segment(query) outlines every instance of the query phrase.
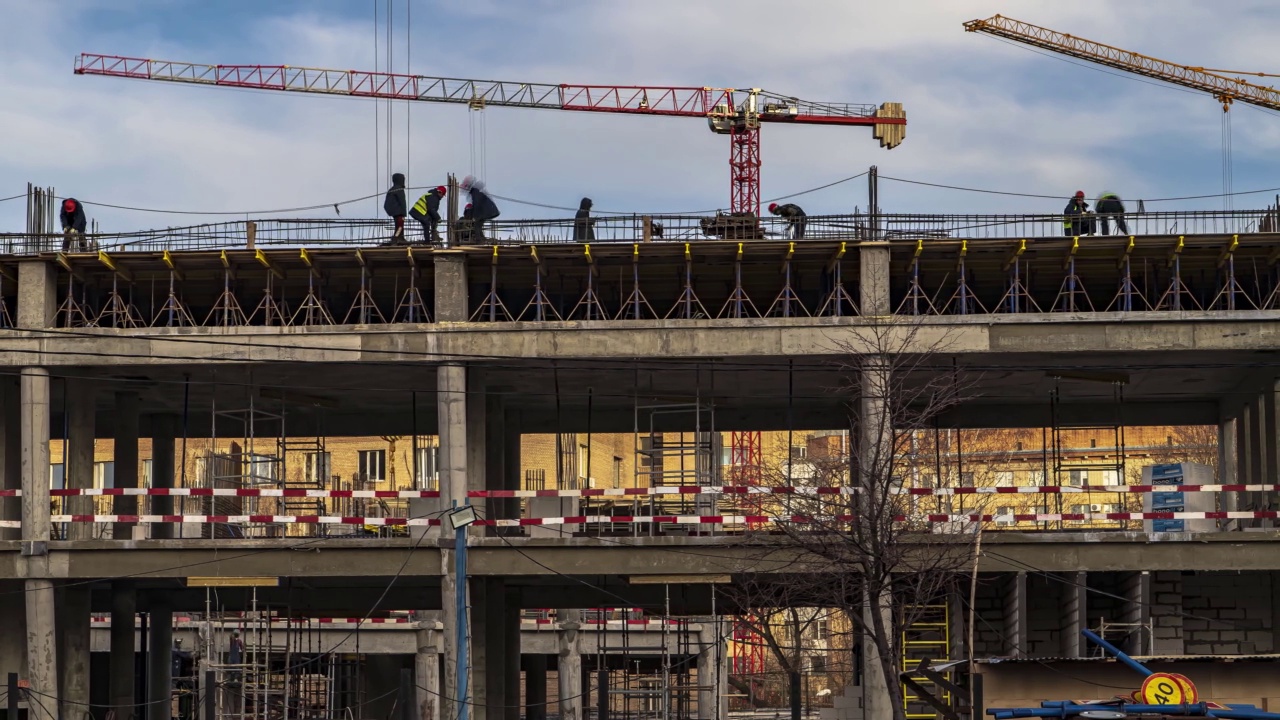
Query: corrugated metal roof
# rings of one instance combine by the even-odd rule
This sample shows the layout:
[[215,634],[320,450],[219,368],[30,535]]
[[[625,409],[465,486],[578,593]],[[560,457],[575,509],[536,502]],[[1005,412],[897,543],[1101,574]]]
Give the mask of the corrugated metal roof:
[[[1195,662],[1218,661],[1230,662],[1241,661],[1280,661],[1280,654],[1266,654],[1236,655],[1176,655],[1154,656],[1130,656],[1140,662]],[[1066,657],[1052,656],[1050,657],[999,657],[979,658],[974,661],[979,664],[1034,663],[1059,662],[1117,662],[1113,657]]]

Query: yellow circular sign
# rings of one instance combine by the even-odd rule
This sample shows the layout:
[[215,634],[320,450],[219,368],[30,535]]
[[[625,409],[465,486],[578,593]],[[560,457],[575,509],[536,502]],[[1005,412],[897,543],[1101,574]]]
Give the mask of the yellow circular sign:
[[1138,694],[1140,701],[1147,704],[1158,705],[1177,705],[1188,704],[1196,702],[1197,694],[1193,684],[1185,676],[1169,673],[1154,673],[1145,679]]
[[1179,683],[1182,686],[1186,703],[1195,703],[1199,702],[1198,692],[1194,684],[1191,680],[1184,675],[1176,673],[1170,673]]

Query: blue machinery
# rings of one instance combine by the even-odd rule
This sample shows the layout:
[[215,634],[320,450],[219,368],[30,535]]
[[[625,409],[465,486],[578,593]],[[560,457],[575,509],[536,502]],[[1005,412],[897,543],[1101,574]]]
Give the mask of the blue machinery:
[[[989,708],[986,712],[997,720],[1009,720],[1013,718],[1077,718],[1097,720],[1122,720],[1142,715],[1218,718],[1226,720],[1280,720],[1280,714],[1263,711],[1251,705],[1235,705],[1224,708],[1205,702],[1175,705],[1159,705],[1128,703],[1120,700],[1109,702],[1081,704],[1071,701],[1044,701],[1039,708]],[[1091,631],[1083,630],[1081,634],[1087,639],[1145,678],[1152,675],[1152,671]]]

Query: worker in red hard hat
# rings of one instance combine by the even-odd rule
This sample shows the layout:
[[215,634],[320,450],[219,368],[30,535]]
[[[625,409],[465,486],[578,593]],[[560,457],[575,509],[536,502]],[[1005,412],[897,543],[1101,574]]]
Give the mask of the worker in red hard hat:
[[803,239],[807,223],[807,215],[803,209],[792,203],[781,205],[775,202],[768,205],[768,209],[771,214],[787,219],[790,239]]
[[82,204],[74,198],[66,198],[63,203],[60,215],[60,221],[63,233],[62,251],[67,252],[74,250],[88,251],[88,242],[85,236],[87,220]]
[[1071,237],[1078,237],[1084,235],[1092,235],[1094,231],[1094,220],[1089,211],[1089,205],[1085,199],[1084,191],[1077,191],[1069,201],[1064,211],[1064,235]]
[[409,211],[409,215],[421,223],[424,234],[424,241],[430,244],[442,244],[438,229],[440,218],[439,209],[441,200],[446,194],[447,190],[445,186],[436,186],[420,197]]

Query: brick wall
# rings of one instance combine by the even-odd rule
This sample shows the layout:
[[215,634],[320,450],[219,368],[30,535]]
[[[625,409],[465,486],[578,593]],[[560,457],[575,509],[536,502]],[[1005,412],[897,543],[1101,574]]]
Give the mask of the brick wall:
[[1183,610],[1186,615],[1182,620],[1185,646],[1187,654],[1249,654],[1274,652],[1270,576],[1266,573],[1195,573],[1182,576]]
[[980,577],[975,596],[974,654],[978,657],[1005,657],[1004,624],[1005,600],[1004,595],[1007,579],[1002,575],[987,575]]
[[1028,604],[1028,639],[1025,651],[1030,657],[1056,657],[1061,655],[1061,644],[1060,617],[1064,585],[1040,574],[1029,574],[1027,580]]

